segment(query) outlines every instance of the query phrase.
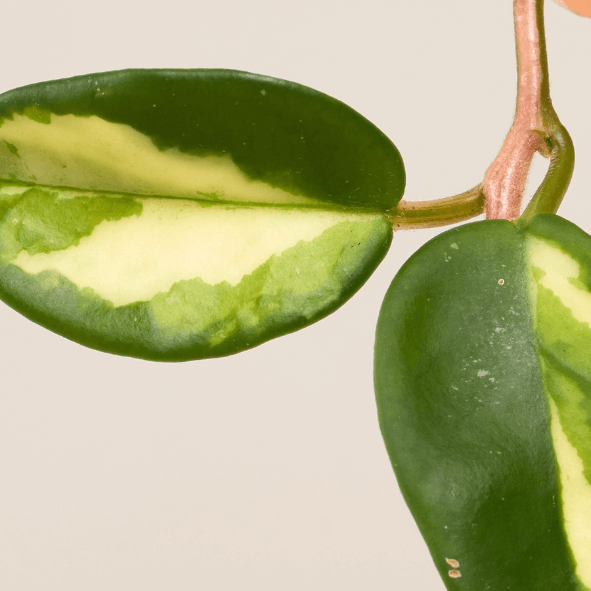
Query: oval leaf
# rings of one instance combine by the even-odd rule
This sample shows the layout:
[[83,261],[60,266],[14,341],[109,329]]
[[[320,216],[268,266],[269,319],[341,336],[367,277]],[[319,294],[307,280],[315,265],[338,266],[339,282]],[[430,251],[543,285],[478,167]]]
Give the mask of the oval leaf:
[[591,588],[591,322],[591,237],[569,222],[553,215],[538,215],[525,230],[507,221],[486,221],[460,227],[440,235],[419,250],[399,272],[385,298],[378,323],[375,353],[375,384],[382,433],[401,488],[448,589],[535,589],[539,591],[578,591]]
[[0,96],[0,295],[5,302],[33,320],[73,340],[104,351],[149,359],[179,361],[232,354],[315,322],[340,306],[363,284],[387,252],[393,233],[384,213],[399,202],[404,188],[404,168],[397,149],[378,129],[346,105],[306,87],[275,79],[226,70],[132,70],[84,76],[23,87]]

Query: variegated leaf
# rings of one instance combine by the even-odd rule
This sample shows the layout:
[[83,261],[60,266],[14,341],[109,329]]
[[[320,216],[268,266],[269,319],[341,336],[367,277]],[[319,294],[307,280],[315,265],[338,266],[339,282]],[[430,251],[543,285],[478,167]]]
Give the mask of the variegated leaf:
[[364,283],[388,250],[393,233],[384,213],[398,203],[404,187],[404,170],[398,151],[380,131],[349,107],[325,95],[293,83],[234,71],[149,71],[135,70],[92,75],[29,86],[0,95],[0,295],[7,303],[35,321],[82,344],[115,353],[159,360],[184,360],[231,354],[310,324],[336,309]]
[[401,270],[393,282],[382,307],[376,337],[375,383],[381,428],[400,487],[427,542],[436,565],[448,589],[579,591],[591,589],[591,237],[560,217],[546,214],[536,216],[525,230],[507,221],[489,221],[463,226],[441,234],[418,251]]

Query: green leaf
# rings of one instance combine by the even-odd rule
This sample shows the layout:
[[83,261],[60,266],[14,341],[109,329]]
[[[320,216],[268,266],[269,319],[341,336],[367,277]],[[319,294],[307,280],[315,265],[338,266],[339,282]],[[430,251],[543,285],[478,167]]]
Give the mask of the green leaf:
[[31,319],[75,341],[104,351],[149,359],[177,361],[233,354],[317,321],[343,304],[367,279],[389,249],[393,231],[384,214],[399,202],[404,188],[404,168],[397,149],[376,127],[344,104],[318,92],[290,82],[228,70],[129,70],[48,82],[17,89],[0,96],[0,298]]
[[591,236],[556,215],[537,215],[524,230],[507,221],[487,221],[462,226],[440,235],[420,249],[399,272],[386,295],[378,322],[375,352],[375,384],[381,430],[401,489],[448,589],[579,591],[591,588]]

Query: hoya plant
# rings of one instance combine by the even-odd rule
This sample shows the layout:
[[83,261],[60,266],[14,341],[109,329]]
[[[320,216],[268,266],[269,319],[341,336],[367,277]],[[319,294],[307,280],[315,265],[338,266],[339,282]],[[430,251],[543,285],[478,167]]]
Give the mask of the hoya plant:
[[[376,329],[374,375],[379,427],[401,491],[447,589],[520,589],[585,591],[591,588],[591,461],[589,404],[591,399],[591,235],[558,214],[574,170],[574,143],[551,102],[542,0],[514,0],[518,90],[515,117],[500,152],[475,186],[448,197],[419,201],[404,197],[406,175],[402,154],[388,136],[351,106],[307,86],[268,76],[229,69],[130,69],[84,75],[26,85],[0,94],[0,297],[6,304],[40,326],[102,355],[112,354],[138,362],[196,362],[245,354],[266,342],[267,347],[330,316],[360,291],[393,246],[394,233],[455,225],[427,241],[398,271],[385,295]],[[548,159],[548,170],[531,197],[524,199],[527,176],[536,153]],[[565,3],[572,11],[586,15],[586,4]]]

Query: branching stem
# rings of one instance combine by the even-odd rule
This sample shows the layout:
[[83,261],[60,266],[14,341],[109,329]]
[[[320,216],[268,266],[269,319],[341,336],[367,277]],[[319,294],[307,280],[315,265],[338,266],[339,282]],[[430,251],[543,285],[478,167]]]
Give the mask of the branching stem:
[[556,213],[570,182],[574,165],[574,149],[570,136],[560,121],[551,103],[543,15],[543,0],[514,0],[514,12],[518,78],[516,114],[511,129],[497,157],[486,172],[483,183],[466,192],[456,196],[432,201],[414,202],[401,201],[390,217],[395,229],[409,229],[441,226],[465,220],[480,214],[486,209],[487,218],[514,220],[520,217],[522,197],[533,156],[537,152],[551,159],[547,175],[520,220],[525,223],[537,213]]
[[543,15],[543,0],[514,0],[515,33],[518,71],[518,87],[516,113],[512,127],[499,154],[486,173],[483,184],[486,201],[487,218],[515,220],[520,214],[523,191],[534,154],[538,152],[552,160],[545,180],[540,190],[546,185],[541,200],[539,190],[530,205],[530,213],[556,212],[571,179],[574,162],[574,152],[568,132],[561,124],[551,103]]

